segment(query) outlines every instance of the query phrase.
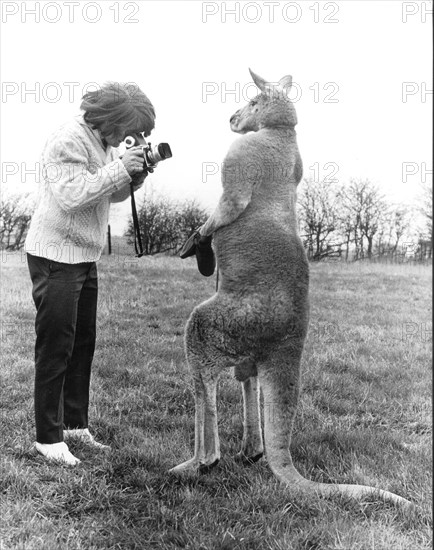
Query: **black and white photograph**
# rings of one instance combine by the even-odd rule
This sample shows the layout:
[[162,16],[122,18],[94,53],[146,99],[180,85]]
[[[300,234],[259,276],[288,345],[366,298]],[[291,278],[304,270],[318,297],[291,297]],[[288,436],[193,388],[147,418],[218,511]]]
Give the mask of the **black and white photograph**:
[[1,0],[0,48],[0,283],[0,550],[427,550],[432,548],[432,333],[433,1],[391,0],[204,1],[200,0]]

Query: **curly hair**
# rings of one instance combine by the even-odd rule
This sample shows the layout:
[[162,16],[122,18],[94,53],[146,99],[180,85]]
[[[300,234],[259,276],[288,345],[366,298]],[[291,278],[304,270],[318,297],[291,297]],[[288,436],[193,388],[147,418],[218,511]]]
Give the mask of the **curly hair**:
[[148,98],[135,83],[129,83],[107,82],[98,90],[87,92],[82,98],[81,108],[84,112],[84,120],[94,128],[99,129],[104,136],[121,136],[126,131],[143,132],[148,137],[155,125],[155,109]]

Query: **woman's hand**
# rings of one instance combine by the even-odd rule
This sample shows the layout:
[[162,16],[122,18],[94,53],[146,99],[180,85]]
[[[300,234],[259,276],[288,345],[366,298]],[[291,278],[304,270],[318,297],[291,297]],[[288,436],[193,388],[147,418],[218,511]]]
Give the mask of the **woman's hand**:
[[121,159],[126,169],[130,176],[143,172],[144,162],[144,154],[142,148],[138,146],[126,150]]
[[142,173],[136,174],[132,177],[132,183],[134,191],[140,188],[148,174],[148,173],[145,169]]

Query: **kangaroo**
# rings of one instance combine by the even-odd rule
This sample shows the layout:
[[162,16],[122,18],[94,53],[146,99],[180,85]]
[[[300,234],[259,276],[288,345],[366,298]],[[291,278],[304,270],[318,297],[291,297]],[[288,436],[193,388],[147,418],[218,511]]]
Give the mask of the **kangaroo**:
[[230,128],[241,135],[231,146],[222,166],[223,193],[215,210],[199,231],[202,237],[212,236],[220,275],[218,291],[209,299],[194,308],[185,328],[185,347],[187,362],[193,374],[195,391],[195,457],[169,470],[176,474],[208,470],[218,463],[220,455],[216,405],[217,383],[222,369],[233,367],[235,376],[241,383],[244,404],[243,437],[239,458],[246,463],[255,462],[264,455],[259,395],[260,387],[263,393],[265,450],[268,463],[276,477],[290,488],[321,495],[342,494],[357,498],[372,495],[400,504],[411,504],[405,499],[392,493],[367,486],[317,483],[305,479],[294,467],[289,449],[300,389],[300,362],[308,326],[309,306],[308,298],[309,266],[303,246],[297,232],[296,211],[296,188],[302,177],[302,162],[297,144],[295,128],[297,121],[295,109],[288,96],[292,81],[292,76],[285,76],[275,86],[249,71],[261,93],[231,117]]

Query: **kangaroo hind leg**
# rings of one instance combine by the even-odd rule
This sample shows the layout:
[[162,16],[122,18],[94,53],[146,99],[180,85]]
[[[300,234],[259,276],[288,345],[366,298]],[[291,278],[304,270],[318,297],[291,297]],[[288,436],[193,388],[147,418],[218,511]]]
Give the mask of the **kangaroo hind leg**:
[[220,461],[220,449],[217,420],[217,409],[216,404],[217,384],[220,371],[209,368],[205,368],[194,364],[195,360],[192,365],[193,371],[195,395],[195,450],[193,458],[174,467],[169,471],[178,474],[193,472],[205,472],[215,466]]
[[193,375],[195,400],[195,448],[193,458],[174,467],[169,471],[179,474],[190,472],[205,471],[216,465],[220,458],[220,449],[217,419],[217,408],[216,404],[218,379],[221,372],[226,365],[225,359],[221,352],[215,345],[216,334],[215,317],[215,311],[216,307],[215,300],[210,300],[195,308],[187,324],[185,332],[185,345],[187,362]]
[[302,342],[292,341],[279,345],[267,355],[263,362],[258,365],[258,373],[264,401],[264,430],[265,446],[267,461],[271,469],[278,479],[289,485],[303,483],[303,479],[293,466],[289,448],[291,441],[292,431],[296,413],[299,395],[300,375],[300,363],[302,351]]
[[252,376],[242,382],[243,406],[243,437],[241,449],[237,456],[238,459],[247,464],[251,464],[257,461],[263,456],[264,452],[261,421],[259,391],[259,384],[257,376]]
[[299,390],[299,369],[301,354],[301,346],[294,345],[287,349],[278,349],[271,353],[264,364],[258,365],[258,374],[264,397],[264,422],[266,457],[271,469],[277,478],[284,484],[293,489],[297,488],[307,493],[326,496],[343,495],[353,498],[361,498],[372,496],[407,507],[411,505],[409,501],[402,497],[391,492],[364,485],[344,484],[332,484],[316,482],[305,479],[294,467],[289,449],[293,424],[296,412]]

